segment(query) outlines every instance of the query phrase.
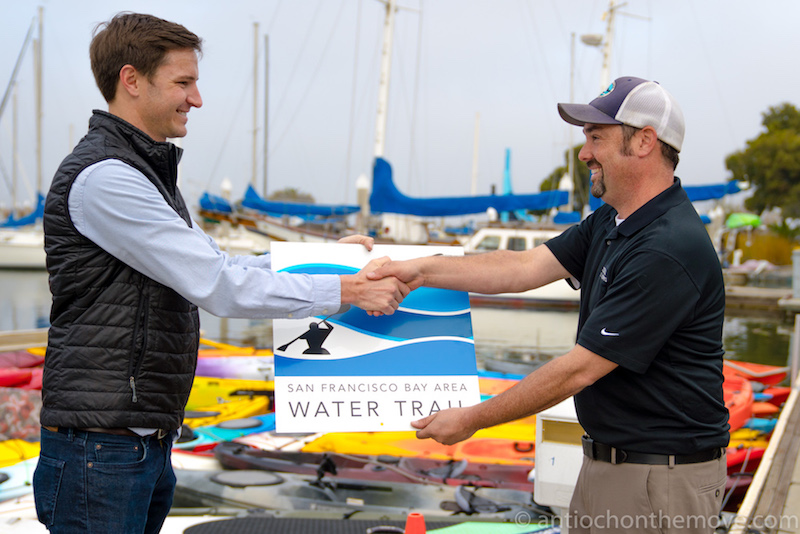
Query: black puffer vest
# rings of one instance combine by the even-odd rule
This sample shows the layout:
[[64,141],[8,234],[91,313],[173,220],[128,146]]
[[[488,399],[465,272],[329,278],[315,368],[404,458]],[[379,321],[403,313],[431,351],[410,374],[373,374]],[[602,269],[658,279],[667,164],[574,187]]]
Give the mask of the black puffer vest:
[[[68,208],[68,196],[75,178],[87,166],[105,159],[118,159],[141,171],[159,190],[168,204],[190,225],[190,216],[176,184],[178,164],[182,151],[170,143],[156,142],[144,133],[116,116],[96,110],[90,120],[88,133],[57,170],[45,203],[44,227],[49,279],[53,300],[43,382],[43,404],[40,421],[43,425],[81,428],[92,427],[112,428],[133,427],[176,429],[181,426],[196,367],[199,338],[199,320],[197,307],[169,288],[145,276],[112,256],[79,233],[72,224]],[[138,239],[135,234],[119,239]]]

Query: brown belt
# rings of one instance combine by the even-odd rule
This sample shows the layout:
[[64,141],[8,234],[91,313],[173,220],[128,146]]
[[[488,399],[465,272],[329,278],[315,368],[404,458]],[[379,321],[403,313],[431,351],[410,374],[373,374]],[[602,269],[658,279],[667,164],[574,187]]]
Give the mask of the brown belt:
[[[170,434],[168,430],[160,429],[153,433],[147,436],[141,436],[127,428],[106,428],[90,427],[88,428],[78,428],[74,430],[89,432],[100,433],[122,436],[135,437],[143,437],[156,436],[159,440]],[[63,427],[45,426],[42,427],[57,434],[60,430],[65,431],[69,429]]]

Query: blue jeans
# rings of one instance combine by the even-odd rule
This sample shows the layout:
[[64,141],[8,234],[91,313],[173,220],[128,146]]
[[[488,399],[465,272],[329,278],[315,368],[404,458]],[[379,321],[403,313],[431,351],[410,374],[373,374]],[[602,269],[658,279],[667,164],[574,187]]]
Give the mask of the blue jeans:
[[61,428],[56,433],[42,427],[40,458],[32,480],[38,519],[54,534],[97,534],[101,533],[126,534],[158,533],[171,507],[176,480],[170,461],[172,443],[171,436],[165,438],[124,436]]

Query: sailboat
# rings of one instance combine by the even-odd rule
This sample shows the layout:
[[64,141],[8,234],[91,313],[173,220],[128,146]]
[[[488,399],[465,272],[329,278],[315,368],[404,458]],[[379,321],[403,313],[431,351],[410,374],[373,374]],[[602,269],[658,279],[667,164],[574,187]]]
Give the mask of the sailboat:
[[9,215],[8,219],[0,224],[0,268],[21,269],[45,269],[44,236],[41,223],[44,209],[44,198],[39,192],[36,207],[30,214],[18,218],[13,214]]
[[[384,158],[392,46],[396,0],[385,1],[386,9],[376,123],[372,188],[367,201],[357,205],[322,205],[303,203],[272,202],[261,197],[250,184],[242,201],[234,206],[220,202],[220,198],[206,193],[201,200],[201,214],[229,219],[277,240],[309,242],[332,242],[338,240],[344,232],[351,231],[347,225],[347,216],[358,213],[361,221],[375,221],[370,226],[364,222],[362,232],[370,228],[378,241],[421,244],[434,242],[428,230],[429,223],[418,217],[441,217],[485,213],[489,208],[499,212],[548,209],[565,204],[569,200],[567,191],[550,191],[527,195],[514,194],[431,198],[414,198],[406,196],[397,189],[392,179],[391,164]],[[454,239],[449,243],[459,243]]]
[[44,208],[44,198],[40,191],[42,183],[41,148],[42,127],[41,120],[42,40],[43,8],[40,7],[37,18],[32,21],[16,63],[10,80],[0,105],[0,118],[16,84],[16,77],[28,46],[32,39],[35,27],[38,19],[39,36],[34,41],[36,76],[36,120],[37,142],[37,191],[36,206],[31,212],[21,216],[12,210],[6,220],[0,223],[0,268],[25,269],[45,269],[44,237],[42,223]]
[[[385,157],[385,147],[389,80],[391,72],[391,48],[396,1],[386,1],[386,8],[375,136],[374,163],[372,171],[372,186],[368,201],[358,205],[321,206],[316,204],[272,202],[264,199],[250,186],[241,202],[234,206],[224,206],[225,216],[277,240],[314,242],[334,242],[341,236],[343,231],[349,231],[346,216],[359,212],[361,221],[375,221],[370,225],[365,225],[364,229],[371,228],[377,240],[401,243],[432,243],[427,222],[420,217],[443,217],[485,213],[490,209],[500,213],[522,213],[526,211],[552,211],[556,208],[570,204],[570,193],[566,190],[554,190],[533,194],[512,194],[455,197],[415,198],[407,196],[398,189],[393,181],[391,164]],[[697,200],[716,197],[733,192],[729,183],[709,186],[697,186],[696,191],[686,188],[690,195],[696,194]],[[213,199],[204,196],[208,210],[213,209]],[[578,218],[570,218],[570,223],[577,223]]]

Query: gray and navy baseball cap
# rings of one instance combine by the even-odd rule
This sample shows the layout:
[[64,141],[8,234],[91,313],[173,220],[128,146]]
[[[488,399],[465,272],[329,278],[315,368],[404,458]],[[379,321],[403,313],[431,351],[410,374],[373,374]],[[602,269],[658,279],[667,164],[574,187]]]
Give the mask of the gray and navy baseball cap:
[[658,139],[680,152],[684,136],[685,124],[682,112],[675,99],[656,82],[634,77],[622,77],[617,79],[602,93],[588,104],[558,103],[558,110],[561,117],[568,123],[583,127],[586,123],[595,124],[624,124],[638,128],[650,126],[655,129]]

